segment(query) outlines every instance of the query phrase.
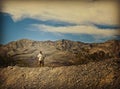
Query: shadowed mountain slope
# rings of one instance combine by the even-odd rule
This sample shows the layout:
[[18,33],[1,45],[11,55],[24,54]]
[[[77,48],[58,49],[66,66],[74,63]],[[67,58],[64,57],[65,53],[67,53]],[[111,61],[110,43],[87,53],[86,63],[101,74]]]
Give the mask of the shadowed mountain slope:
[[[17,41],[11,42],[5,45],[1,45],[0,48],[0,89],[120,89],[120,41],[116,40],[107,41],[103,43],[85,43],[74,41],[67,40],[49,41],[35,41],[26,39],[22,39]],[[41,50],[46,54],[45,63],[45,67],[38,67],[36,57],[40,50]]]
[[45,61],[45,66],[55,66],[72,65],[76,65],[83,64],[87,63],[91,61],[97,61],[112,58],[119,58],[120,56],[120,41],[116,40],[107,41],[103,43],[84,43],[76,41],[65,40],[51,41],[35,41],[26,39],[22,39],[17,41],[11,42],[5,45],[2,45],[0,48],[0,59],[4,58],[12,60],[13,60],[16,62],[12,65],[24,66],[28,66],[33,67],[37,66],[37,63],[36,56],[39,52],[41,49],[46,56]]

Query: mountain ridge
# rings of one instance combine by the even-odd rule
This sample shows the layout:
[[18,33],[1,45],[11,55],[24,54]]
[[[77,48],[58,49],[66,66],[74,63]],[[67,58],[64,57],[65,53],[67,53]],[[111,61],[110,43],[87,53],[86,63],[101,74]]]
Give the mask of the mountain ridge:
[[[73,41],[65,40],[61,40],[53,42],[54,41],[35,41],[23,39],[18,41],[17,41],[4,45],[0,47],[0,89],[119,89],[120,87],[120,41],[114,41],[116,40],[108,41],[107,41],[103,43],[93,43],[93,44],[77,42]],[[41,49],[46,56],[45,61],[45,66],[40,68],[37,64],[36,56],[39,52]]]
[[[63,39],[55,41],[49,41],[51,40],[45,41],[37,41],[25,39],[21,39],[21,40],[11,42],[7,44],[0,47],[0,56],[5,57],[11,57],[11,59],[18,60],[26,61],[24,62],[31,65],[29,66],[36,65],[36,59],[35,59],[37,54],[38,54],[40,50],[47,55],[45,56],[47,56],[45,60],[46,60],[46,65],[52,65],[50,64],[57,65],[57,64],[64,65],[68,65],[81,64],[80,62],[81,60],[88,61],[84,63],[86,63],[91,60],[93,60],[92,61],[97,59],[98,60],[105,59],[113,57],[119,57],[120,55],[120,51],[119,53],[120,47],[120,41],[116,40],[113,40],[107,41],[103,43],[83,43],[83,42],[67,40]],[[99,57],[102,56],[101,58]]]

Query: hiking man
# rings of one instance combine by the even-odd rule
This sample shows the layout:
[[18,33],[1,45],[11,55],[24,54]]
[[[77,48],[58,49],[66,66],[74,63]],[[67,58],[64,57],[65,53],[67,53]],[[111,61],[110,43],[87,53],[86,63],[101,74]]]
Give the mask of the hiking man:
[[40,67],[44,66],[44,64],[45,54],[44,56],[41,50],[37,56],[38,60],[38,64]]

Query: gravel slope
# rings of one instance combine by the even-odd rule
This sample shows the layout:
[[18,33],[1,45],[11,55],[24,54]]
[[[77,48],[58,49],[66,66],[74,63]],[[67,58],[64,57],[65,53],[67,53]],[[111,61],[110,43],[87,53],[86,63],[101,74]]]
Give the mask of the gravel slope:
[[10,66],[5,68],[1,68],[0,71],[0,89],[120,89],[120,77],[119,73],[120,67],[119,69],[120,59],[109,59],[111,60],[106,60],[98,62],[91,62],[87,64],[75,66],[76,65],[72,66],[52,67],[41,67],[43,68],[38,67],[30,68],[26,67]]

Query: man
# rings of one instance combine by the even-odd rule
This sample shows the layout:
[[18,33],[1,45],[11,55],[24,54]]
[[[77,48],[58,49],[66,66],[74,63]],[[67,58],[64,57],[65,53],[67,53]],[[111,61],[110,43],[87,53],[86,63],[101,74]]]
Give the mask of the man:
[[41,50],[37,56],[38,60],[38,63],[40,67],[44,66],[44,61],[45,57],[42,52]]

